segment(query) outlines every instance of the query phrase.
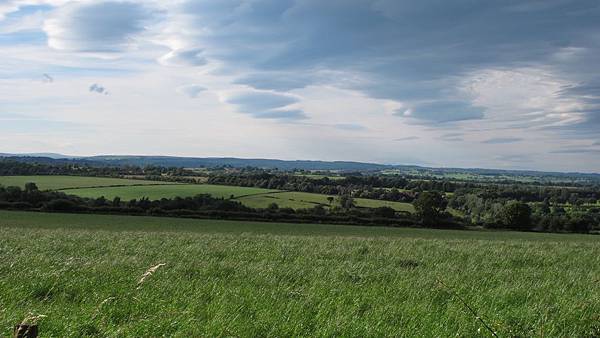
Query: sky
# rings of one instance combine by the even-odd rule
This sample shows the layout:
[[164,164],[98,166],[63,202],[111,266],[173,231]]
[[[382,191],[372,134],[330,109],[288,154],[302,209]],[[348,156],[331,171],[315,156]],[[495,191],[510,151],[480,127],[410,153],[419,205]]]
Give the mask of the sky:
[[81,1],[59,0],[0,0],[0,153],[54,152],[72,155],[120,154],[332,160],[347,160],[393,164],[412,164],[432,166],[600,172],[600,1],[547,0],[535,1],[413,0],[173,0]]

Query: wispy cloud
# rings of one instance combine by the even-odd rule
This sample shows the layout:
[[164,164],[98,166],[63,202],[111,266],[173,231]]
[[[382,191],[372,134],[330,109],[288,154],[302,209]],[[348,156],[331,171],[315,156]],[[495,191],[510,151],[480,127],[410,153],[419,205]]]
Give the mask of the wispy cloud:
[[523,140],[522,138],[512,137],[501,137],[497,138],[492,138],[482,141],[482,143],[489,144],[502,144],[515,143]]
[[420,138],[416,136],[405,136],[407,137],[402,137],[394,139],[394,141],[402,142],[407,141],[416,140]]
[[336,124],[333,126],[337,129],[351,131],[363,131],[368,129],[364,126],[359,124],[353,123],[339,123],[341,124]]

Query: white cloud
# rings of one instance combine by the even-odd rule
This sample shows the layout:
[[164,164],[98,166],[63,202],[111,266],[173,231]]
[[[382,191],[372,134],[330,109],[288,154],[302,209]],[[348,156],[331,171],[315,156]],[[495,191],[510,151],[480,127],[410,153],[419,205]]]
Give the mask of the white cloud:
[[544,69],[534,68],[518,68],[514,69],[492,69],[480,70],[467,75],[462,82],[462,89],[467,96],[471,98],[473,105],[484,107],[486,112],[485,117],[488,124],[495,123],[505,127],[509,126],[532,127],[541,128],[580,123],[585,119],[585,115],[581,112],[585,105],[575,97],[566,97],[560,93],[565,88],[574,84]]
[[193,48],[195,49],[181,50],[174,50],[163,56],[159,59],[159,62],[164,65],[175,66],[202,66],[206,65],[208,61],[206,59],[202,54],[203,50],[199,48]]

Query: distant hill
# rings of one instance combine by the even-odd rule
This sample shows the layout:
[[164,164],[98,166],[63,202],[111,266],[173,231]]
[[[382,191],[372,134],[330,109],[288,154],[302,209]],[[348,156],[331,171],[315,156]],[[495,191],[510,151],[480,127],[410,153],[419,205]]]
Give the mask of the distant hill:
[[56,153],[32,153],[16,154],[0,153],[0,157],[43,157],[55,159],[70,159],[79,158],[81,157],[65,155]]
[[465,175],[475,176],[479,178],[504,179],[508,180],[518,178],[528,177],[545,180],[580,180],[600,182],[600,174],[594,173],[569,173],[522,170],[513,170],[470,168],[434,168],[411,165],[392,165],[346,161],[279,160],[275,159],[249,159],[225,157],[221,158],[215,157],[200,158],[194,157],[159,156],[111,155],[105,155],[85,157],[79,157],[50,153],[28,154],[12,154],[0,153],[0,158],[8,158],[22,162],[54,164],[65,163],[73,163],[97,166],[156,166],[194,168],[207,167],[220,167],[227,166],[235,168],[251,167],[286,170],[325,170],[369,172],[385,170],[405,174],[424,176],[453,177],[459,178]]
[[94,156],[86,158],[87,160],[98,161],[115,165],[132,165],[143,166],[152,165],[174,167],[185,167],[189,168],[202,167],[230,166],[237,168],[243,167],[276,168],[284,170],[300,169],[309,170],[355,170],[359,171],[370,170],[381,170],[387,168],[391,168],[391,166],[379,164],[343,161],[317,161],[299,160],[291,161],[272,159],[252,159],[230,158],[203,158],[160,156]]

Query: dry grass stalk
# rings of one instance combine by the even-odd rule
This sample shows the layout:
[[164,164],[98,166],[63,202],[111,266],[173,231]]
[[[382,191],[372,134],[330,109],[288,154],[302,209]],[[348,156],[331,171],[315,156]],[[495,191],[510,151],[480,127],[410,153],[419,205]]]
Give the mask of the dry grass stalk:
[[32,325],[37,324],[37,322],[41,319],[46,317],[46,315],[37,314],[37,315],[30,312],[26,316],[21,322],[21,325]]
[[158,264],[149,268],[142,276],[138,282],[138,289],[145,281],[145,280],[158,270],[161,267],[167,264],[165,263],[161,263],[159,264]]

